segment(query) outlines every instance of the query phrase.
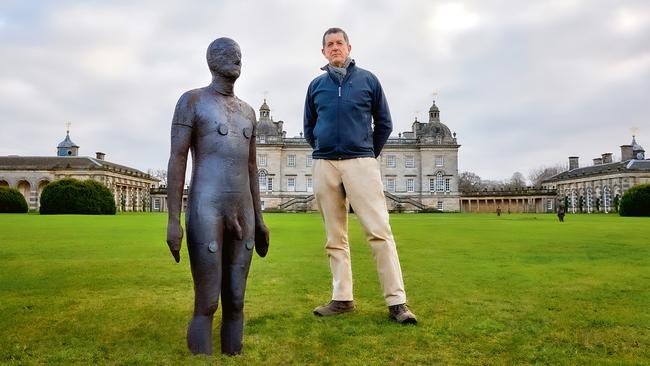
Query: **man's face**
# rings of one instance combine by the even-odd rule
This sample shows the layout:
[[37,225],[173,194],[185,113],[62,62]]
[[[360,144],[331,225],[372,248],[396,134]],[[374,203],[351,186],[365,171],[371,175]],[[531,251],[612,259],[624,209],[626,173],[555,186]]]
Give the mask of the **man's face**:
[[209,59],[209,66],[218,74],[228,79],[236,79],[240,76],[241,70],[241,52],[238,45],[232,41],[227,41],[219,42],[214,49],[211,50],[211,56]]
[[345,40],[343,33],[330,33],[325,36],[325,44],[322,52],[326,59],[333,65],[338,67],[342,67],[350,53],[352,47]]

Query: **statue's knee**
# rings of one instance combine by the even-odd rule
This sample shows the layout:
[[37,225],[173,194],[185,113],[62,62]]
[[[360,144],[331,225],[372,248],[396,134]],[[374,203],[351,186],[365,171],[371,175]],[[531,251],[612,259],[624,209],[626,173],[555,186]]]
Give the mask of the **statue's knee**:
[[243,312],[244,304],[244,300],[243,296],[233,296],[232,298],[228,300],[227,305],[224,301],[224,310],[225,310],[230,314],[234,315],[239,314]]
[[214,301],[216,302],[210,302],[206,304],[197,304],[195,308],[195,315],[204,316],[211,316],[217,311],[218,307],[218,301]]

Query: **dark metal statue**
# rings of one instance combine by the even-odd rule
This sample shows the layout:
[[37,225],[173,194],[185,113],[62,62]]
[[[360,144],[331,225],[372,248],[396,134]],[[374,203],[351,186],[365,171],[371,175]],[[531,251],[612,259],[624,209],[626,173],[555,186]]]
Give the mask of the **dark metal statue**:
[[221,294],[222,310],[221,335],[221,352],[232,356],[242,352],[244,294],[254,246],[261,258],[266,255],[269,244],[269,234],[262,217],[257,175],[255,133],[256,124],[254,110],[234,95],[233,86],[241,71],[241,52],[237,42],[227,38],[218,38],[207,49],[207,61],[213,79],[209,86],[184,93],[179,99],[174,113],[171,130],[171,149],[168,170],[168,207],[169,211],[167,243],[177,263],[180,259],[179,252],[183,235],[180,219],[188,149],[192,152],[193,164],[186,217],[187,242],[195,293],[194,313],[187,332],[187,344],[192,353],[212,354],[212,322]]

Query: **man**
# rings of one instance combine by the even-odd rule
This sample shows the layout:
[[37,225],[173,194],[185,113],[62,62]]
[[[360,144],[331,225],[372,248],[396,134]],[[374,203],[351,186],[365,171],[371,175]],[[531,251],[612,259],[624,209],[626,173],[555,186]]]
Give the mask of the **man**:
[[236,42],[227,38],[219,38],[210,44],[207,53],[207,61],[213,79],[209,86],[189,91],[182,95],[177,104],[171,127],[171,150],[168,168],[168,203],[169,211],[167,243],[177,263],[180,259],[179,252],[183,233],[180,222],[183,189],[188,151],[192,149],[193,165],[186,219],[187,242],[195,293],[194,313],[187,334],[187,343],[192,353],[212,354],[212,323],[220,295],[222,304],[221,353],[232,355],[240,353],[242,348],[244,292],[254,245],[259,256],[265,256],[268,249],[269,234],[262,217],[257,176],[255,134],[255,115],[253,109],[234,95],[233,88],[241,70],[241,52]]
[[321,317],[354,311],[351,264],[347,228],[348,201],[363,226],[368,241],[373,251],[390,318],[404,324],[417,322],[415,315],[408,309],[400,265],[390,225],[377,158],[392,130],[392,122],[386,99],[378,79],[371,73],[356,66],[354,60],[349,58],[351,47],[346,33],[341,28],[330,28],[324,33],[322,41],[322,53],[329,62],[322,70],[326,71],[310,83],[306,96],[304,118],[304,136],[313,149],[314,168],[314,193],[324,221],[327,237],[326,249],[328,253],[333,280],[333,298],[328,304],[314,308],[314,314]]

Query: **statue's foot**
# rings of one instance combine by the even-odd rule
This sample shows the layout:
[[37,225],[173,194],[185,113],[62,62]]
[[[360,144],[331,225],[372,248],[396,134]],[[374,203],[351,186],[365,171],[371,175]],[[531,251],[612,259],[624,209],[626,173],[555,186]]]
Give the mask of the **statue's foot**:
[[194,354],[201,354],[212,355],[213,352],[212,347],[212,318],[205,316],[194,316],[188,328],[187,337],[187,342],[189,350]]

